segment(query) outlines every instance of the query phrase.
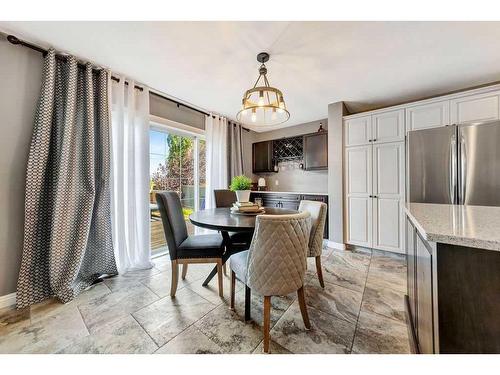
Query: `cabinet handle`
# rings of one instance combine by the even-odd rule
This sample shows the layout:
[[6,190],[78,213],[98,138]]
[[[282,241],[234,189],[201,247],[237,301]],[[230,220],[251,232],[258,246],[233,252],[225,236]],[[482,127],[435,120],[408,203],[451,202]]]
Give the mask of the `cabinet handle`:
[[375,142],[378,140],[376,139],[374,139],[371,141]]
[[369,195],[369,198],[373,198],[374,196],[373,195]]
[[369,142],[372,142],[372,139],[369,139]]

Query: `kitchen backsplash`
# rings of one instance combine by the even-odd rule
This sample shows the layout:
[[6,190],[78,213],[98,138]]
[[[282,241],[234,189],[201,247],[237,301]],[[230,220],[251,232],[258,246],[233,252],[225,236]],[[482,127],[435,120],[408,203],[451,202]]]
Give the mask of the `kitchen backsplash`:
[[303,192],[326,193],[327,189],[328,171],[306,171],[300,168],[300,162],[284,162],[279,164],[279,173],[272,173],[260,174],[260,177],[264,177],[266,180],[267,190],[274,191],[290,191]]

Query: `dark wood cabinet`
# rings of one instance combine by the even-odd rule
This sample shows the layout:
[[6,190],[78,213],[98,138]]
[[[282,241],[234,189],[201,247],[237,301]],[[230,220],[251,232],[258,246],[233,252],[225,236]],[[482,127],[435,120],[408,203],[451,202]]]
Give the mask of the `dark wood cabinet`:
[[416,296],[416,286],[415,282],[416,276],[416,270],[415,237],[416,235],[415,228],[409,220],[406,220],[406,241],[407,269],[407,278],[408,300],[409,317],[411,320],[412,326],[415,327],[415,336],[417,333],[416,331],[417,327],[417,318],[416,311],[417,313]]
[[272,141],[265,141],[261,142],[253,143],[252,154],[252,159],[253,173],[263,173],[274,172],[273,154],[273,150]]
[[437,353],[469,353],[500,353],[500,251],[491,250],[427,241],[409,217],[407,217],[406,230],[407,280],[407,294],[405,298],[405,309],[411,348],[413,352],[426,354]]
[[418,301],[416,315],[416,329],[418,340],[420,353],[425,354],[430,354],[434,353],[434,327],[433,323],[432,272],[432,250],[425,240],[421,236],[417,231],[416,242],[416,276],[415,280],[416,300]]
[[310,134],[304,136],[304,170],[321,170],[328,169],[328,139],[327,132],[318,133]]

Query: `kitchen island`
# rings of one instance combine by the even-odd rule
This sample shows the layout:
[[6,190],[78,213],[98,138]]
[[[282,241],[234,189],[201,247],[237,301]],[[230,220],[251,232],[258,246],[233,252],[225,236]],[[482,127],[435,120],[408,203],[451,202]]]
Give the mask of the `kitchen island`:
[[411,346],[414,353],[500,353],[500,207],[465,206],[440,204],[408,203],[406,209],[406,248],[408,272],[407,283],[408,292],[405,298],[406,315]]

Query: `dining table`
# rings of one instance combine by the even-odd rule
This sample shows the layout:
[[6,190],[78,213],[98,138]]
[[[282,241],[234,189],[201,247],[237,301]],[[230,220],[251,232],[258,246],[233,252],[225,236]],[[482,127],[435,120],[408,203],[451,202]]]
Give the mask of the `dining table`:
[[[289,209],[269,207],[265,207],[263,212],[258,214],[244,214],[231,212],[229,207],[219,208],[206,209],[194,212],[189,216],[190,222],[194,225],[202,228],[219,231],[223,238],[224,252],[222,258],[223,265],[234,253],[246,250],[240,246],[235,246],[232,242],[230,233],[245,232],[253,233],[256,222],[256,217],[261,214],[278,215],[295,214],[299,211]],[[214,268],[202,284],[205,287],[217,273],[217,267]]]

